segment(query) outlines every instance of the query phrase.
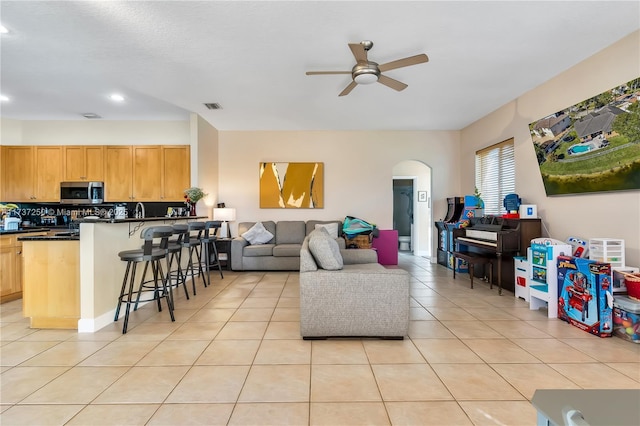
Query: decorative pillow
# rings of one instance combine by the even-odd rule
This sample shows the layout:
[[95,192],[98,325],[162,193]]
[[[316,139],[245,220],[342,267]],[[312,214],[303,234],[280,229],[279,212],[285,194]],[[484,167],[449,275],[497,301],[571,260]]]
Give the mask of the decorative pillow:
[[317,227],[319,228],[315,228],[309,235],[309,240],[317,236],[324,237],[329,237],[329,234],[326,228],[322,227]]
[[326,270],[339,270],[343,268],[343,261],[337,241],[330,236],[316,235],[309,239],[309,249],[318,264],[319,267]]
[[314,229],[318,229],[322,228],[326,229],[328,233],[331,237],[336,238],[338,237],[338,223],[334,222],[335,223],[320,224],[316,224]]
[[241,235],[244,239],[248,241],[252,245],[256,245],[268,243],[273,237],[273,234],[268,231],[261,222],[258,222],[248,230]]

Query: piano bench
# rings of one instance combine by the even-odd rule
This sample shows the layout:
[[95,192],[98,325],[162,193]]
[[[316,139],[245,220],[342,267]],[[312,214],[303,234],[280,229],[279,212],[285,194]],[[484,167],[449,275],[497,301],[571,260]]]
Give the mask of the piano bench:
[[[481,265],[490,264],[489,271],[489,277],[490,289],[492,289],[492,276],[493,262],[494,258],[490,256],[484,255],[479,253],[469,252],[465,252],[453,251],[454,260],[459,258],[467,262],[469,267],[469,274],[471,283],[469,287],[473,289],[474,269],[474,265]],[[456,276],[455,260],[454,261],[453,276],[454,280]]]

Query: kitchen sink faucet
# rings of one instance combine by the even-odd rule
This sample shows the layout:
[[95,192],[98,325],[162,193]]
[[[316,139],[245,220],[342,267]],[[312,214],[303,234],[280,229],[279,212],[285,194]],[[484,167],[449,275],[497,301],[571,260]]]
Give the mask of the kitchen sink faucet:
[[135,218],[145,218],[145,209],[143,203],[139,202],[136,204],[135,211]]

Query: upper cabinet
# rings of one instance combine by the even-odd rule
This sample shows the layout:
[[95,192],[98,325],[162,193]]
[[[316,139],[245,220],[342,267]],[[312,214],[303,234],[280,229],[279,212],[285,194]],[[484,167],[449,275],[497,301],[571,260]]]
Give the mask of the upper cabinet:
[[59,184],[62,179],[63,173],[62,147],[58,146],[4,146],[2,157],[3,164],[2,195],[5,201],[26,202],[59,202]]
[[58,146],[37,146],[35,149],[35,200],[38,202],[60,202],[60,182],[62,181],[63,171],[62,147]]
[[64,181],[104,181],[104,152],[105,148],[102,146],[64,146]]
[[162,146],[162,191],[161,201],[184,201],[184,190],[190,187],[190,153],[189,146]]
[[184,192],[190,185],[190,146],[107,146],[105,153],[105,200],[110,202],[127,201],[184,201]]
[[105,176],[104,180],[105,186],[105,201],[130,201],[132,198],[132,172],[133,168],[132,153],[132,146],[107,146],[105,150]]
[[133,146],[133,187],[132,189],[133,201],[160,201],[162,192],[162,150],[160,146]]
[[60,198],[60,181],[105,181],[105,202],[164,201],[184,201],[184,190],[190,187],[190,147],[185,145],[173,146],[130,146],[110,145],[108,146],[2,146],[0,152],[1,175],[0,180],[0,201],[15,202],[58,202]]
[[34,186],[33,182],[35,174],[35,164],[33,156],[34,148],[30,146],[2,146],[3,155],[2,180],[4,201],[33,201],[34,195]]

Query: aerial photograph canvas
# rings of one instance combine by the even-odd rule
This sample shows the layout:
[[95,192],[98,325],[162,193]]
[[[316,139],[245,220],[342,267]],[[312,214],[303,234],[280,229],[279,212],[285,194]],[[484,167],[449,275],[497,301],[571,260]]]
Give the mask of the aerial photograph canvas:
[[557,112],[530,123],[529,127],[545,189],[547,196],[608,191],[636,190],[640,189],[640,77],[632,80]]

